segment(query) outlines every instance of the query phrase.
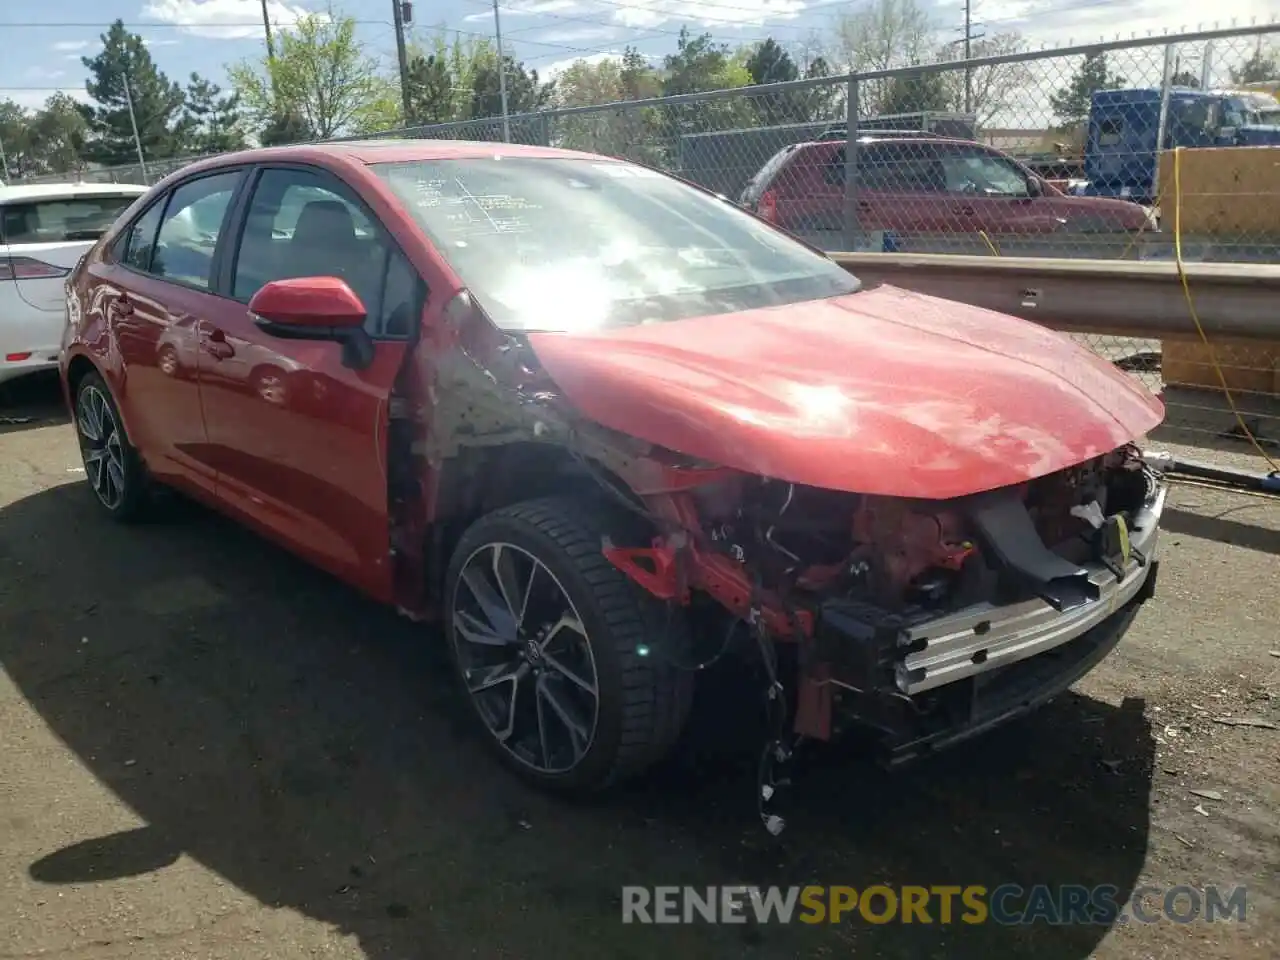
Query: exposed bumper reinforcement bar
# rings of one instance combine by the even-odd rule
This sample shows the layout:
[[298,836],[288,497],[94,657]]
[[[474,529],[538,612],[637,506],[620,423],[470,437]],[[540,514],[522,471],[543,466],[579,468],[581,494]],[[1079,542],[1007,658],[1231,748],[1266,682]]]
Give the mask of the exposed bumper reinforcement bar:
[[903,632],[903,644],[915,648],[903,661],[904,673],[898,689],[912,695],[1004,667],[1049,651],[1085,634],[1128,605],[1142,591],[1154,567],[1160,520],[1169,490],[1162,484],[1152,499],[1135,515],[1129,540],[1133,551],[1120,579],[1101,562],[1083,565],[1099,594],[1096,599],[1062,612],[1039,598],[1005,606],[977,604],[944,617],[912,625]]

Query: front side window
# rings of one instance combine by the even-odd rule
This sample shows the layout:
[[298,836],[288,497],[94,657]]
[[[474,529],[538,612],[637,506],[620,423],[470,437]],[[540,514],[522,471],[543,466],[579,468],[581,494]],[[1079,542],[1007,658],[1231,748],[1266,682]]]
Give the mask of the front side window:
[[137,198],[136,194],[59,198],[7,205],[1,208],[0,236],[8,244],[51,243],[93,241],[101,237],[121,213]]
[[857,291],[859,282],[833,262],[735,207],[665,175],[622,161],[567,158],[490,157],[376,163],[371,168],[382,177],[494,322],[506,330],[591,331],[791,304]]
[[345,280],[367,308],[366,330],[373,336],[398,337],[408,336],[420,316],[421,282],[411,263],[358,203],[334,179],[307,169],[266,169],[254,187],[234,268],[233,297],[245,303],[267,282],[292,278],[330,276]]
[[160,225],[149,272],[159,277],[206,290],[211,286],[214,253],[226,214],[241,176],[240,170],[200,178],[178,186],[171,195]]
[[1028,182],[1026,174],[1008,158],[979,151],[940,151],[939,156],[946,180],[947,192],[991,196],[1011,196],[1024,197],[1028,195]]

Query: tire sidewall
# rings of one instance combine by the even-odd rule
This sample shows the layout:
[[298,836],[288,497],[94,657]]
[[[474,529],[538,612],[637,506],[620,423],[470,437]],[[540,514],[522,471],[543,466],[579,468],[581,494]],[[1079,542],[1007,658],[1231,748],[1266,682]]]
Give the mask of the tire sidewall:
[[85,449],[85,441],[79,426],[82,397],[92,387],[104,396],[109,407],[120,439],[122,452],[124,493],[116,507],[107,506],[92,487],[92,483],[86,471],[86,482],[90,484],[90,493],[98,507],[114,517],[121,519],[132,517],[138,512],[144,493],[145,479],[142,472],[140,460],[130,441],[113,394],[100,374],[93,372],[85,375],[76,387],[74,426],[83,461]]
[[[461,537],[448,569],[445,597],[445,631],[458,688],[482,728],[482,736],[510,768],[542,786],[569,791],[590,788],[607,780],[620,750],[625,711],[622,661],[591,587],[559,544],[532,524],[506,514],[494,514],[481,518]],[[453,623],[455,590],[464,564],[480,547],[497,542],[509,543],[523,549],[539,560],[555,577],[569,597],[584,626],[595,667],[598,697],[596,725],[588,752],[575,767],[562,773],[543,773],[520,761],[494,737],[466,684]],[[625,589],[635,589],[628,583],[622,583]]]

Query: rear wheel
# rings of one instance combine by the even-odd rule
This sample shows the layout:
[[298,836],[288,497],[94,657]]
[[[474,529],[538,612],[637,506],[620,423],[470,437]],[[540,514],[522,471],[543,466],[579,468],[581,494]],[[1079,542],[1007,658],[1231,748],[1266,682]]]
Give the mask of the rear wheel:
[[593,791],[639,773],[663,756],[678,737],[688,713],[693,679],[649,651],[680,640],[668,632],[685,629],[681,613],[671,614],[609,563],[601,553],[601,537],[616,524],[610,511],[587,512],[581,502],[548,499],[517,504],[480,518],[462,537],[449,569],[447,623],[453,657],[466,695],[489,741],[512,768],[540,785],[573,792]]
[[75,425],[88,482],[98,502],[114,518],[123,522],[142,518],[150,504],[145,469],[139,456],[124,431],[122,418],[106,383],[97,372],[85,375],[76,388]]

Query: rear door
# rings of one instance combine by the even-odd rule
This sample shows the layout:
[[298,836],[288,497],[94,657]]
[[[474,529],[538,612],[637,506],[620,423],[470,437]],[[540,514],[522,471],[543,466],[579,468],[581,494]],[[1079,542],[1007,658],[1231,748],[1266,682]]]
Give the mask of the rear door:
[[118,398],[134,445],[140,449],[151,472],[179,485],[212,495],[215,488],[215,472],[209,461],[198,383],[197,334],[202,322],[217,309],[219,298],[212,292],[218,242],[246,170],[240,167],[202,174],[180,182],[137,215],[100,262],[90,265],[88,301],[105,313],[122,366]]
[[864,229],[910,234],[927,233],[964,233],[970,228],[964,217],[957,215],[946,195],[944,176],[932,142],[910,141],[882,141],[859,145],[856,173],[859,188],[856,195],[860,224]]

